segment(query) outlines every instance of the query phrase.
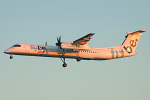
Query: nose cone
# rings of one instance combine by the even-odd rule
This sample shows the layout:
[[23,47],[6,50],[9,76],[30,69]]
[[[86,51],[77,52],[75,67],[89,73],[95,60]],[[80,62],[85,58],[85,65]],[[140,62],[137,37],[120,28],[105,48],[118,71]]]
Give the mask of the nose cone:
[[4,53],[9,54],[12,52],[10,49],[8,49],[4,51]]

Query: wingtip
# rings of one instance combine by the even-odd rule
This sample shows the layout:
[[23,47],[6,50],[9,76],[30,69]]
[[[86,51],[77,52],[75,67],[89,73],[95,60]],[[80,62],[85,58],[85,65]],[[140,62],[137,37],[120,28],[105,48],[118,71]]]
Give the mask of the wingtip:
[[145,32],[147,30],[140,30],[140,32]]
[[88,34],[94,35],[96,33],[90,33]]

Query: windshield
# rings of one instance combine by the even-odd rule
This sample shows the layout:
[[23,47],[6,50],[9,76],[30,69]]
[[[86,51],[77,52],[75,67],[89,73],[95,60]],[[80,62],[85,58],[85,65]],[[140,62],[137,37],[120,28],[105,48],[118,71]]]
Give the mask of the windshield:
[[16,44],[18,45],[14,45],[11,47],[21,47],[21,45],[20,45]]

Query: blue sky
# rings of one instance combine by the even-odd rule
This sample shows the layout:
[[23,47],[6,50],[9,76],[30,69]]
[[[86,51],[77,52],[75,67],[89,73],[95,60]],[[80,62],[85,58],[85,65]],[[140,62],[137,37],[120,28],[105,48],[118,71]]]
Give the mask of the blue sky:
[[[56,1],[48,0],[0,0],[0,43],[1,47],[0,52],[0,100],[71,100],[92,100],[90,99],[99,100],[150,100],[150,77],[149,69],[150,71],[149,52],[150,47],[149,45],[150,15],[149,11],[150,7],[150,0],[126,0],[122,1],[118,0],[74,0],[76,1],[68,0],[58,0]],[[62,36],[62,41],[73,41],[93,31],[95,34],[89,44],[92,47],[99,47],[120,46],[122,43],[127,32],[141,30],[148,30],[142,36],[136,50],[137,56],[107,61],[86,61],[76,62],[76,60],[70,59],[65,59],[68,65],[67,68],[63,68],[61,60],[57,58],[36,57],[18,56],[14,56],[13,60],[9,60],[9,55],[3,54],[4,50],[17,43],[38,44],[43,44],[47,41],[49,45],[55,45],[57,36]]]

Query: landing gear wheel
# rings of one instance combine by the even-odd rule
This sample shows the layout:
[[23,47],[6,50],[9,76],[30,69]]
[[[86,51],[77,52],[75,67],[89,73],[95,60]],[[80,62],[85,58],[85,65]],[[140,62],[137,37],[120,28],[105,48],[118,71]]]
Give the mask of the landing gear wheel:
[[61,66],[66,67],[68,65],[65,63]]
[[13,59],[13,56],[11,54],[10,59]]
[[79,56],[76,60],[79,62],[80,60],[81,62],[81,58]]

